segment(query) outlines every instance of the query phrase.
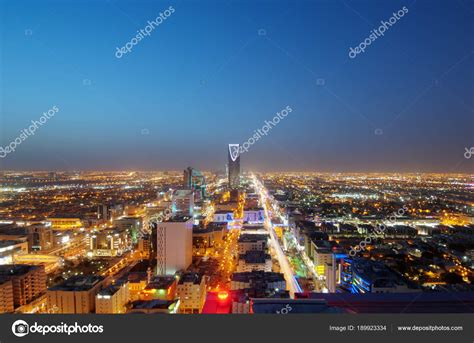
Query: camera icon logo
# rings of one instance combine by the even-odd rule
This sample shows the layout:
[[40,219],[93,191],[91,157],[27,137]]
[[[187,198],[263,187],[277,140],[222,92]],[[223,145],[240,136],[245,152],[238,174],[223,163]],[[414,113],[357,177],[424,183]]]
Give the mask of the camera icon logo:
[[12,325],[12,331],[15,336],[20,337],[26,336],[29,332],[29,325],[23,320],[16,320]]

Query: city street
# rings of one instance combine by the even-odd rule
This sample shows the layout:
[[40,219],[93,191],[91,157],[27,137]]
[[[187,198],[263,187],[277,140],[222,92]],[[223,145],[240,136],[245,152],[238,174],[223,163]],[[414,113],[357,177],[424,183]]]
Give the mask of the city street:
[[253,175],[253,180],[255,188],[259,194],[261,203],[265,213],[265,221],[264,223],[265,227],[270,234],[270,238],[272,250],[276,255],[276,259],[277,258],[280,265],[281,270],[285,276],[287,287],[290,292],[290,296],[293,298],[295,293],[302,291],[296,279],[293,271],[290,265],[276,236],[276,234],[272,226],[271,217],[268,209],[266,204],[267,200],[266,191],[261,183]]

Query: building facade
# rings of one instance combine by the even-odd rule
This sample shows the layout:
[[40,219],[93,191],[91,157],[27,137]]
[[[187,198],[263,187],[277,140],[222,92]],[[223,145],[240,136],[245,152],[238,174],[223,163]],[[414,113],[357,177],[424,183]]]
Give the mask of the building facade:
[[258,271],[252,271],[254,272],[233,273],[231,280],[231,290],[247,289],[252,288],[261,288],[271,290],[276,290],[274,289],[282,290],[286,290],[286,282],[283,274],[279,273]]
[[257,271],[272,272],[272,261],[270,255],[262,251],[249,251],[244,254],[240,254],[237,267],[237,272],[248,272]]
[[179,313],[185,313],[194,314],[201,313],[205,303],[206,299],[207,287],[206,276],[201,274],[193,273],[185,273],[180,279],[178,283],[177,290],[177,294],[180,300]]
[[239,254],[244,254],[250,251],[265,251],[267,247],[268,235],[252,234],[241,234],[238,240],[238,250]]
[[325,276],[326,274],[325,270],[327,264],[332,264],[333,262],[333,254],[331,250],[326,248],[318,248],[314,249],[314,255],[313,260],[314,266],[316,273],[320,276]]
[[46,275],[44,266],[20,265],[4,265],[0,266],[0,279],[11,281],[13,293],[13,303],[15,308],[21,306],[28,304],[46,292]]
[[130,297],[129,286],[128,282],[123,282],[117,284],[111,285],[99,291],[95,299],[95,312],[98,314],[121,314],[126,313],[126,304],[130,301]]
[[240,183],[240,144],[228,144],[228,180],[230,188],[237,188]]
[[157,275],[172,275],[181,270],[186,270],[192,262],[193,223],[192,217],[174,217],[163,222],[157,223],[157,236],[156,238],[157,242],[156,246],[157,256]]
[[50,225],[53,230],[67,230],[80,228],[83,226],[82,222],[80,218],[48,218],[47,220],[50,224]]
[[213,217],[213,221],[216,222],[230,222],[234,220],[234,212],[231,210],[218,210],[214,212]]
[[115,256],[120,255],[126,250],[130,247],[130,239],[129,230],[125,229],[117,229],[111,229],[99,230],[91,233],[89,237],[89,248],[93,256]]
[[173,192],[172,199],[172,209],[173,213],[177,215],[188,216],[193,216],[194,212],[194,191],[190,190],[177,190]]
[[264,209],[262,208],[257,207],[255,208],[245,208],[243,213],[244,217],[243,219],[245,223],[246,222],[253,224],[259,224],[264,223],[265,218]]
[[53,248],[54,246],[53,232],[51,228],[43,225],[32,225],[27,227],[28,237],[28,242],[30,251],[47,251]]
[[75,276],[70,278],[60,285],[47,289],[47,304],[49,309],[57,308],[57,313],[64,314],[80,314],[95,313],[95,300],[96,296],[103,287],[104,280],[103,276],[93,275],[87,276]]
[[11,279],[5,278],[0,278],[0,313],[12,313],[14,310],[13,285]]

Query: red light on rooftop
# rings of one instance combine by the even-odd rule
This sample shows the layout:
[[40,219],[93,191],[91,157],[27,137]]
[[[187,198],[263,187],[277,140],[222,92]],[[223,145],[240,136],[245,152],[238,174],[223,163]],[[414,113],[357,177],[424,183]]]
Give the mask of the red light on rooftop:
[[219,301],[220,300],[225,300],[227,299],[229,295],[228,292],[224,291],[220,291],[218,294]]

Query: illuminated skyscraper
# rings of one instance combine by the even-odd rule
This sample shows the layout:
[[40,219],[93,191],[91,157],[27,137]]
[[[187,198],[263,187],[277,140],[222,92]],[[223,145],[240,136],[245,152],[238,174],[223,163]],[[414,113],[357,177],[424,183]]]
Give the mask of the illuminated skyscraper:
[[194,190],[174,190],[172,197],[172,210],[174,214],[182,215],[193,216],[194,210]]
[[237,188],[240,182],[240,144],[228,144],[228,176],[229,186],[232,188]]
[[192,247],[193,221],[191,217],[173,217],[157,224],[157,244],[156,248],[157,256],[157,275],[172,275],[180,270],[186,270],[192,262]]
[[205,196],[206,184],[204,175],[198,170],[191,167],[189,167],[183,171],[183,185],[184,189],[189,189],[195,192],[196,201],[202,200]]

